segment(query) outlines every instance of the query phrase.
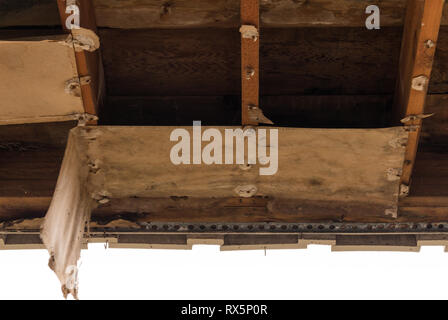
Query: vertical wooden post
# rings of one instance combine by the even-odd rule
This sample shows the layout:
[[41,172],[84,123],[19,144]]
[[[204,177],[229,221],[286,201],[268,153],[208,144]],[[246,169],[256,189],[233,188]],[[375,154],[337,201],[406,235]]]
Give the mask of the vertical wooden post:
[[406,125],[409,131],[409,137],[401,179],[402,187],[408,189],[411,182],[411,177],[417,151],[422,122],[424,116],[424,108],[435,52],[442,15],[444,0],[408,0],[399,67],[399,71],[395,99],[395,118],[397,122],[400,120]]
[[[102,97],[105,92],[103,70],[99,49],[93,52],[83,51],[75,53],[78,75],[81,78],[86,77],[90,77],[90,81],[87,83],[81,83],[81,93],[85,112],[92,115],[97,115],[102,101]],[[94,9],[92,0],[76,0],[76,4],[80,10],[80,27],[91,30],[97,34],[97,29]],[[67,0],[58,0],[58,5],[62,26],[67,33],[72,32],[66,28],[66,21],[70,14],[66,13]],[[96,124],[96,121],[90,121],[89,124]]]
[[259,23],[259,0],[241,0],[241,22],[242,26],[240,30],[241,34],[241,57],[242,101],[242,125],[257,125],[258,121],[249,115],[259,108],[259,42],[260,38]]

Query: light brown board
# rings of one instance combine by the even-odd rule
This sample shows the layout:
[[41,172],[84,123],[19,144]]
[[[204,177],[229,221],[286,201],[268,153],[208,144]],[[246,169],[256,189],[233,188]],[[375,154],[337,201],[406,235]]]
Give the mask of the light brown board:
[[[239,23],[239,8],[240,0],[175,0],[171,1],[151,0],[94,0],[99,26],[118,28],[155,28],[190,27],[237,27]],[[273,0],[269,1],[261,1],[261,21],[262,27],[333,26],[350,26],[363,27],[367,16],[364,11],[368,5],[378,5],[381,10],[381,20],[382,26],[398,26],[403,24],[404,12],[406,0],[317,0],[305,1],[283,0]]]
[[21,39],[0,42],[0,124],[61,121],[70,120],[70,115],[84,112],[81,97],[69,94],[65,90],[66,81],[76,77],[77,75],[73,48],[59,43],[65,40],[66,36],[46,36],[45,38]]

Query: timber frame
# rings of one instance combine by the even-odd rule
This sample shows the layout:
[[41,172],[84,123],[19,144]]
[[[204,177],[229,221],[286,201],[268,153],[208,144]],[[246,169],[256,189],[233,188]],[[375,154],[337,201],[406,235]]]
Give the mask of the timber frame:
[[[343,1],[337,9],[317,0],[306,6],[279,1],[278,5],[250,0],[235,0],[234,6],[227,7],[223,1],[197,0],[198,8],[192,9],[181,0],[160,4],[154,0],[141,1],[142,8],[135,8],[129,0],[117,7],[109,6],[106,0],[76,0],[81,9],[81,26],[98,33],[102,47],[94,52],[76,52],[76,66],[80,77],[90,77],[92,81],[81,86],[84,112],[100,117],[98,121],[89,121],[88,125],[191,125],[192,120],[201,119],[208,125],[254,125],[271,121],[281,127],[342,128],[379,128],[401,124],[408,128],[409,136],[401,178],[401,195],[396,218],[383,215],[369,215],[354,206],[343,208],[337,215],[328,211],[324,204],[293,214],[280,210],[273,215],[269,208],[271,198],[262,196],[249,199],[226,198],[215,202],[175,197],[168,199],[149,199],[143,198],[115,199],[93,210],[86,242],[107,241],[111,247],[171,248],[186,249],[197,243],[218,244],[224,249],[304,248],[309,244],[331,244],[334,250],[393,250],[416,251],[422,245],[448,245],[448,77],[445,71],[448,66],[448,13],[443,0],[378,1],[382,14],[381,31],[365,31],[365,4],[376,1]],[[44,124],[28,124],[0,127],[0,249],[42,248],[39,231],[54,190],[69,130],[77,125],[74,121]],[[64,0],[44,0],[30,8],[0,8],[0,40],[60,32],[66,18]],[[258,33],[257,42],[239,32],[241,25],[254,26]]]

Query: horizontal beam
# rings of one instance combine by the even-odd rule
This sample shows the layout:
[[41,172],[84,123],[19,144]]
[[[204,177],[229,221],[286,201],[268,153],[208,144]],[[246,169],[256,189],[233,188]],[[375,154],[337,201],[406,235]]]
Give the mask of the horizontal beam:
[[[155,0],[124,0],[112,2],[108,0],[93,0],[99,27],[124,28],[162,28],[185,27],[211,27],[236,28],[239,24],[239,0],[177,0],[166,2]],[[364,26],[366,17],[365,10],[368,5],[377,4],[381,10],[381,26],[402,26],[406,0],[334,0],[330,2],[326,0],[300,1],[278,0],[276,1],[262,1],[261,6],[261,21],[263,26],[287,27],[308,26]],[[0,27],[11,26],[37,25],[41,26],[58,24],[57,9],[54,0],[43,0],[35,1],[31,4],[13,0],[3,0],[6,5],[0,8]],[[446,15],[443,24],[448,24]]]
[[[448,196],[442,197],[410,197],[400,201],[400,217],[396,219],[382,215],[372,215],[364,208],[354,205],[341,209],[341,207],[332,208],[332,204],[307,201],[290,201],[269,210],[272,199],[261,198],[245,199],[230,198],[224,199],[195,199],[153,198],[113,199],[106,205],[102,205],[93,212],[92,219],[97,227],[107,227],[114,226],[124,228],[130,225],[135,227],[142,224],[159,222],[212,223],[261,223],[266,222],[289,223],[327,223],[331,222],[346,223],[424,223],[448,221]],[[51,197],[0,197],[0,222],[28,219],[29,220],[43,218],[51,202]],[[305,208],[301,211],[293,210],[298,206]]]
[[[260,77],[260,91],[262,95],[377,95],[394,93],[400,52],[402,28],[384,28],[374,31],[363,28],[292,28],[282,29],[262,28],[260,47],[261,72]],[[210,29],[137,30],[100,29],[104,67],[106,71],[106,81],[109,92],[119,96],[160,96],[241,95],[240,38],[238,29]],[[448,93],[448,75],[444,70],[448,70],[448,51],[444,48],[448,40],[448,28],[441,31],[439,51],[436,56],[433,75],[429,90],[432,93]]]

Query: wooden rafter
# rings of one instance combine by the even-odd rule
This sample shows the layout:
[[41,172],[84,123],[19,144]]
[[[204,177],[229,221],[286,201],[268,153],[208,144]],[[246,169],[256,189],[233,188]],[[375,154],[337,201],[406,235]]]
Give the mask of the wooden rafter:
[[[90,81],[86,83],[81,82],[81,91],[85,112],[97,116],[99,107],[102,102],[102,96],[105,92],[103,70],[99,49],[93,52],[83,50],[75,53],[77,68],[80,79],[84,77],[90,77]],[[80,11],[80,27],[97,33],[97,29],[94,8],[91,0],[76,0],[76,3]],[[67,0],[58,0],[58,5],[62,26],[66,32],[70,33],[72,31],[66,28],[66,21],[70,14],[71,13],[66,13]],[[96,124],[95,120],[89,122],[89,124]]]
[[258,123],[262,123],[273,124],[270,120],[265,117],[259,105],[259,75],[260,71],[259,62],[260,21],[259,14],[259,0],[241,0],[241,26],[240,30],[241,36],[241,68],[242,90],[242,125],[258,125]]
[[395,100],[396,119],[402,121],[409,129],[409,136],[401,180],[401,182],[404,187],[404,194],[411,181],[412,171],[414,166],[421,130],[422,120],[425,116],[424,109],[432,68],[443,10],[444,0],[408,0],[401,52],[398,79]]
[[241,34],[241,59],[242,99],[242,125],[256,125],[259,123],[250,117],[250,111],[259,107],[259,0],[241,0],[241,22],[242,26],[240,30]]

